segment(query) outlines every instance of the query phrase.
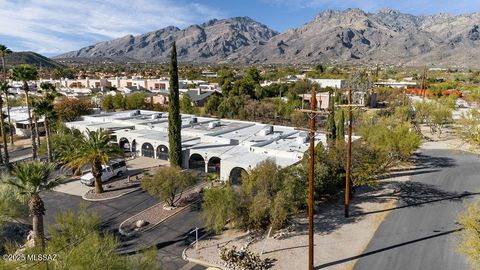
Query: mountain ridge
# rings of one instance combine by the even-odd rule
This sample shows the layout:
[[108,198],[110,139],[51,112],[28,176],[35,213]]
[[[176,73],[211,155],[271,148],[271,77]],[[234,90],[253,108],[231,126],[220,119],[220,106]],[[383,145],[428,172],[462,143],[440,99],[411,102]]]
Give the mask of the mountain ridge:
[[158,30],[135,36],[129,35],[113,40],[102,42],[60,55],[54,58],[97,57],[125,57],[141,61],[156,62],[168,62],[170,43],[176,39],[179,61],[185,62],[208,63],[231,63],[312,64],[320,62],[339,63],[367,63],[401,65],[480,66],[480,13],[476,12],[463,15],[452,15],[443,13],[416,16],[388,8],[382,9],[373,13],[354,8],[343,10],[324,10],[307,23],[280,33],[248,17],[235,17],[227,19],[213,19],[203,23],[189,26],[183,29],[173,26],[169,26]]

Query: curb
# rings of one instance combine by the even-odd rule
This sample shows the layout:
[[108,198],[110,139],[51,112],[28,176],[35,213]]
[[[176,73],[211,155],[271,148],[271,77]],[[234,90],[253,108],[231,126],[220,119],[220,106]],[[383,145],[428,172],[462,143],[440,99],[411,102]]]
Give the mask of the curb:
[[[182,259],[188,262],[194,263],[200,265],[207,267],[210,267],[221,270],[230,270],[222,266],[211,263],[198,259],[193,258],[189,258],[186,254],[186,252],[193,244],[192,242],[190,245],[185,248],[182,252]],[[207,233],[205,234],[199,238],[199,240],[204,238],[210,234],[211,233]]]
[[142,188],[140,186],[136,188],[125,193],[119,194],[119,195],[107,198],[95,199],[90,199],[85,197],[85,196],[88,192],[83,195],[82,194],[82,199],[88,201],[93,201],[91,202],[100,201],[104,201],[118,198],[133,192],[138,190]]
[[[140,212],[139,212],[123,221],[119,226],[119,233],[125,236],[129,236],[134,234],[135,233],[139,232],[140,231],[135,231],[131,233],[129,233],[123,230],[122,229],[123,224],[125,223],[137,215],[138,215],[160,205],[162,206],[162,205],[166,202],[162,201],[158,203]],[[146,232],[156,227],[163,222],[169,218],[181,212],[194,203],[198,201],[199,200],[196,200],[182,207],[179,211],[172,214],[166,217],[157,223],[153,225],[149,228],[146,229],[142,232]],[[189,191],[196,188],[197,187],[192,187],[194,188],[188,189]]]
[[122,230],[122,225],[137,215],[147,211],[151,209],[151,208],[158,207],[158,205],[161,205],[165,202],[161,202],[154,205],[138,213],[123,221],[119,226],[119,233],[125,236],[129,236],[135,234],[133,233],[142,232],[146,232],[151,230],[155,228],[163,222],[172,217],[182,212],[188,207],[192,205],[194,203],[198,201],[199,200],[196,200],[187,205],[186,205],[181,208],[176,212],[166,217],[150,227],[142,231],[136,231],[129,233]]

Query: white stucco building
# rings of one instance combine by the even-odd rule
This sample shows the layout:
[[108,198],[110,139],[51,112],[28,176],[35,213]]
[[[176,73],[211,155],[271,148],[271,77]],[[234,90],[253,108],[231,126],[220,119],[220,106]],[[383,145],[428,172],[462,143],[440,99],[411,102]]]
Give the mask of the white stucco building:
[[[221,180],[228,180],[237,181],[242,171],[248,171],[266,159],[274,159],[279,166],[285,167],[299,162],[302,158],[309,145],[307,132],[296,130],[292,127],[267,125],[251,122],[219,119],[186,115],[182,115],[182,131],[183,167],[208,172],[215,172],[219,174]],[[82,131],[91,130],[112,130],[113,138],[124,150],[134,152],[138,155],[159,159],[168,160],[168,113],[140,110],[129,111],[83,116],[83,120],[79,121],[66,123],[67,127],[76,128]],[[326,138],[324,134],[317,134],[316,143],[322,140],[325,145]]]

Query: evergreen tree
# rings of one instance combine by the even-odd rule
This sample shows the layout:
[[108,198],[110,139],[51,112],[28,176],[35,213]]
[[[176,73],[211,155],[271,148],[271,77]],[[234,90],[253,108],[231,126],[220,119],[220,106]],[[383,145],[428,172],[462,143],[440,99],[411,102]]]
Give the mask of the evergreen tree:
[[337,125],[337,130],[336,134],[338,139],[340,140],[344,139],[345,133],[345,119],[344,112],[345,111],[341,110],[340,118]]
[[329,111],[330,113],[327,118],[327,129],[328,135],[327,133],[327,138],[329,142],[334,142],[336,139],[336,129],[334,111],[334,101],[330,93],[329,96]]
[[177,56],[175,40],[172,45],[171,61],[170,66],[170,89],[169,112],[168,118],[169,124],[169,157],[171,165],[182,166],[182,157],[181,134],[181,119],[180,112],[179,89],[179,81],[178,77]]

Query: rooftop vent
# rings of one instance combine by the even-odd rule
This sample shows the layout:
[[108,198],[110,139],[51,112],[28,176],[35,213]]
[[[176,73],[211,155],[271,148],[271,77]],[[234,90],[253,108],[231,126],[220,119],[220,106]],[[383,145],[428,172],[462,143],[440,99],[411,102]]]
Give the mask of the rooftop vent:
[[273,126],[266,126],[260,131],[260,135],[263,136],[265,136],[271,134],[273,134]]

